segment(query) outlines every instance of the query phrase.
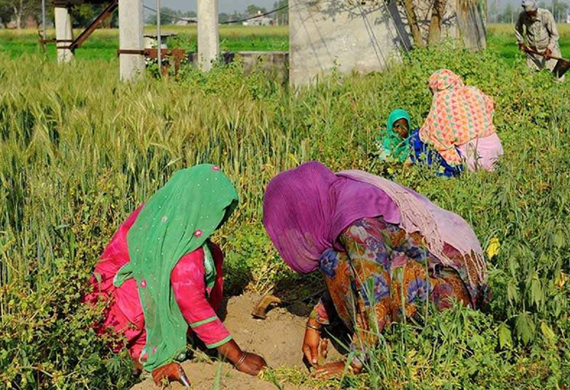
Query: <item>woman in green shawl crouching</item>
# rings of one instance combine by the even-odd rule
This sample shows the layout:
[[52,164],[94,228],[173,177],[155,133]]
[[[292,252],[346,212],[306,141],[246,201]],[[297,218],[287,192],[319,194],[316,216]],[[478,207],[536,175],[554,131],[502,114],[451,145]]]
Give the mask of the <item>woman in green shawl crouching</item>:
[[420,128],[412,128],[410,115],[406,110],[400,109],[396,109],[389,114],[386,131],[381,133],[377,141],[379,151],[378,157],[382,162],[397,163],[402,163],[408,167],[415,164],[431,167],[435,170],[436,176],[444,176],[449,177],[458,176],[462,171],[462,166],[453,166],[449,164],[441,157],[439,153],[421,140],[419,133]]
[[137,367],[151,372],[155,383],[160,384],[164,379],[178,380],[189,387],[189,382],[178,362],[185,358],[188,335],[194,333],[210,348],[215,348],[239,370],[255,376],[267,365],[261,356],[242,351],[215,313],[222,301],[223,285],[222,263],[223,255],[219,247],[208,239],[229,218],[239,199],[232,183],[215,165],[203,164],[179,171],[143,205],[130,215],[113,237],[102,256],[91,279],[93,292],[85,298],[90,304],[102,299],[108,302],[104,322],[97,329],[101,334],[110,328],[124,336],[127,344],[115,347],[128,349]]
[[410,155],[410,148],[408,140],[410,133],[410,116],[407,111],[400,109],[396,109],[389,114],[386,131],[382,134],[378,140],[379,146],[379,159],[383,161],[403,163],[407,161]]

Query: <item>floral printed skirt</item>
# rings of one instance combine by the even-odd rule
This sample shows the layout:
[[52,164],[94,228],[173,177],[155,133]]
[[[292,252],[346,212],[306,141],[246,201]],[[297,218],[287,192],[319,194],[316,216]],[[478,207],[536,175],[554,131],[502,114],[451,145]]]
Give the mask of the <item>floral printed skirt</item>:
[[[371,328],[369,319],[359,318],[365,313],[374,317],[375,328],[381,332],[386,325],[403,317],[412,317],[417,314],[423,304],[432,303],[439,309],[450,307],[456,300],[466,305],[477,306],[476,301],[471,295],[467,286],[466,276],[462,269],[463,258],[453,247],[445,246],[446,255],[454,260],[455,268],[443,266],[428,250],[421,235],[417,233],[408,234],[397,225],[387,223],[380,217],[359,219],[344,230],[339,239],[346,252],[327,250],[320,258],[320,269],[324,277],[328,292],[327,299],[331,300],[337,314],[350,329],[357,327]],[[323,324],[329,321],[325,312],[326,302],[321,302],[313,313]]]

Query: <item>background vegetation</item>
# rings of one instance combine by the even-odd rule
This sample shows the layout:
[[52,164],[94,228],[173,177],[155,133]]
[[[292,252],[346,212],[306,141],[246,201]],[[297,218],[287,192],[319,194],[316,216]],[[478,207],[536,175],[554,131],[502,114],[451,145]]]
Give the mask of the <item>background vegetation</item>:
[[[513,64],[519,52],[514,35],[514,29],[513,25],[504,23],[506,24],[494,24],[489,26],[488,31],[488,46],[489,50],[498,54],[510,64]],[[559,42],[563,56],[570,57],[570,24],[559,24],[560,41]]]
[[[497,255],[489,259],[490,281],[494,295],[490,307],[483,313],[460,308],[428,315],[423,324],[394,325],[385,333],[365,376],[317,383],[302,372],[280,369],[266,374],[271,378],[320,387],[414,389],[489,389],[538,388],[568,389],[570,366],[570,283],[566,283],[570,265],[567,222],[569,209],[570,86],[555,81],[548,73],[532,74],[517,55],[507,62],[500,44],[483,53],[458,52],[442,45],[437,51],[417,50],[390,71],[362,76],[332,75],[317,86],[303,88],[295,93],[260,72],[244,77],[238,64],[216,68],[207,75],[188,68],[177,78],[153,79],[127,86],[117,81],[118,60],[90,59],[59,68],[51,58],[35,53],[0,57],[0,348],[0,388],[35,389],[127,389],[132,383],[128,359],[111,353],[108,339],[98,340],[91,329],[98,315],[81,304],[91,270],[115,229],[135,207],[146,199],[177,170],[201,162],[219,163],[238,187],[242,205],[217,237],[227,254],[227,284],[230,295],[250,288],[259,292],[296,286],[308,280],[292,274],[278,258],[260,224],[263,188],[277,172],[315,158],[336,170],[356,168],[379,174],[416,189],[443,207],[458,213],[471,223],[485,249],[494,240],[501,244]],[[430,108],[429,74],[446,66],[496,99],[496,124],[506,152],[497,173],[468,173],[455,180],[437,178],[427,170],[380,164],[375,157],[374,140],[392,108],[407,107],[418,126]]]
[[[239,26],[220,26],[221,51],[289,51],[288,26],[255,27]],[[115,58],[119,43],[118,38],[118,29],[101,29],[96,31],[76,53],[77,59],[98,60],[111,60]],[[38,36],[35,30],[0,30],[0,51],[6,53],[15,58],[27,54],[43,54],[42,50],[38,43]],[[518,53],[518,48],[515,44],[514,27],[510,24],[495,24],[488,27],[488,42],[489,50],[506,60],[512,66]],[[169,25],[162,30],[166,33],[177,33],[176,37],[169,38],[167,44],[171,47],[183,48],[191,52],[197,50],[196,42],[197,38],[195,26],[181,26]],[[570,24],[560,24],[559,29],[561,36],[560,45],[563,52],[570,56]],[[52,60],[56,59],[55,45],[50,43],[47,47],[47,57]],[[154,26],[146,26],[145,33],[152,33],[156,31]],[[48,37],[54,34],[52,30],[48,30]],[[76,29],[75,36],[81,31]]]
[[[287,51],[289,47],[287,26],[270,27],[220,26],[220,47],[222,51]],[[76,51],[76,58],[88,60],[112,60],[116,57],[119,46],[118,29],[99,29]],[[29,30],[0,30],[0,51],[16,58],[26,54],[35,54],[43,56],[43,52],[39,43],[37,31]],[[166,43],[172,48],[182,48],[190,52],[197,52],[197,31],[195,26],[179,26],[171,25],[163,28],[163,33],[177,33],[176,37],[169,38]],[[48,44],[46,48],[48,58],[55,61],[56,55],[55,44]],[[156,28],[148,25],[145,29],[145,33],[156,33]],[[48,30],[48,37],[55,35],[52,30]],[[74,35],[77,36],[82,30],[74,30]]]

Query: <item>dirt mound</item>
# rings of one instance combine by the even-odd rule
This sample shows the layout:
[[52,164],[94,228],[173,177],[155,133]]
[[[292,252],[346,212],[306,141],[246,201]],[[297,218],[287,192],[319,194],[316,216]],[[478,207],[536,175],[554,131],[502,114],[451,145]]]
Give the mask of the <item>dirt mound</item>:
[[[242,349],[262,355],[273,369],[284,366],[303,368],[301,347],[305,329],[306,318],[311,309],[304,304],[297,304],[287,309],[283,308],[277,308],[270,310],[267,320],[257,320],[252,317],[251,313],[260,296],[248,293],[240,296],[232,297],[227,301],[225,324]],[[205,362],[195,359],[184,362],[182,365],[193,386],[192,389],[207,390],[216,388],[238,390],[255,390],[276,389],[275,385],[269,382],[240,373],[229,364],[217,361]],[[156,390],[157,388],[149,377],[137,385],[130,390]],[[342,356],[330,345],[329,360],[336,360]],[[289,390],[299,389],[286,383],[282,388]],[[177,383],[173,383],[170,389],[184,389]]]

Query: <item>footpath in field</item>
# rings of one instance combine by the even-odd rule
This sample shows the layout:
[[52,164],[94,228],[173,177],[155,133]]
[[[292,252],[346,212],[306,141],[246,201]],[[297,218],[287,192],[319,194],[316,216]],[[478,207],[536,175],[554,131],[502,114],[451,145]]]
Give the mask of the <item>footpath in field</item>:
[[[270,310],[266,320],[256,320],[250,314],[261,296],[254,294],[248,293],[243,295],[230,298],[227,303],[227,314],[224,322],[231,333],[242,349],[262,355],[273,369],[282,366],[304,368],[301,350],[302,342],[305,330],[306,314],[311,310],[307,307],[297,307],[293,309],[277,308]],[[211,362],[198,361],[194,359],[183,363],[183,367],[192,384],[192,389],[201,390],[208,390],[217,388],[216,377],[221,378],[221,389],[244,390],[255,390],[276,389],[275,385],[269,382],[240,373],[227,363],[221,363],[215,360]],[[130,390],[158,390],[151,379],[147,378]],[[341,357],[330,343],[328,360],[332,361]],[[301,389],[288,384],[281,384],[282,388],[288,390]],[[169,387],[174,390],[184,388],[180,384],[174,383]],[[221,369],[221,375],[215,375]]]

